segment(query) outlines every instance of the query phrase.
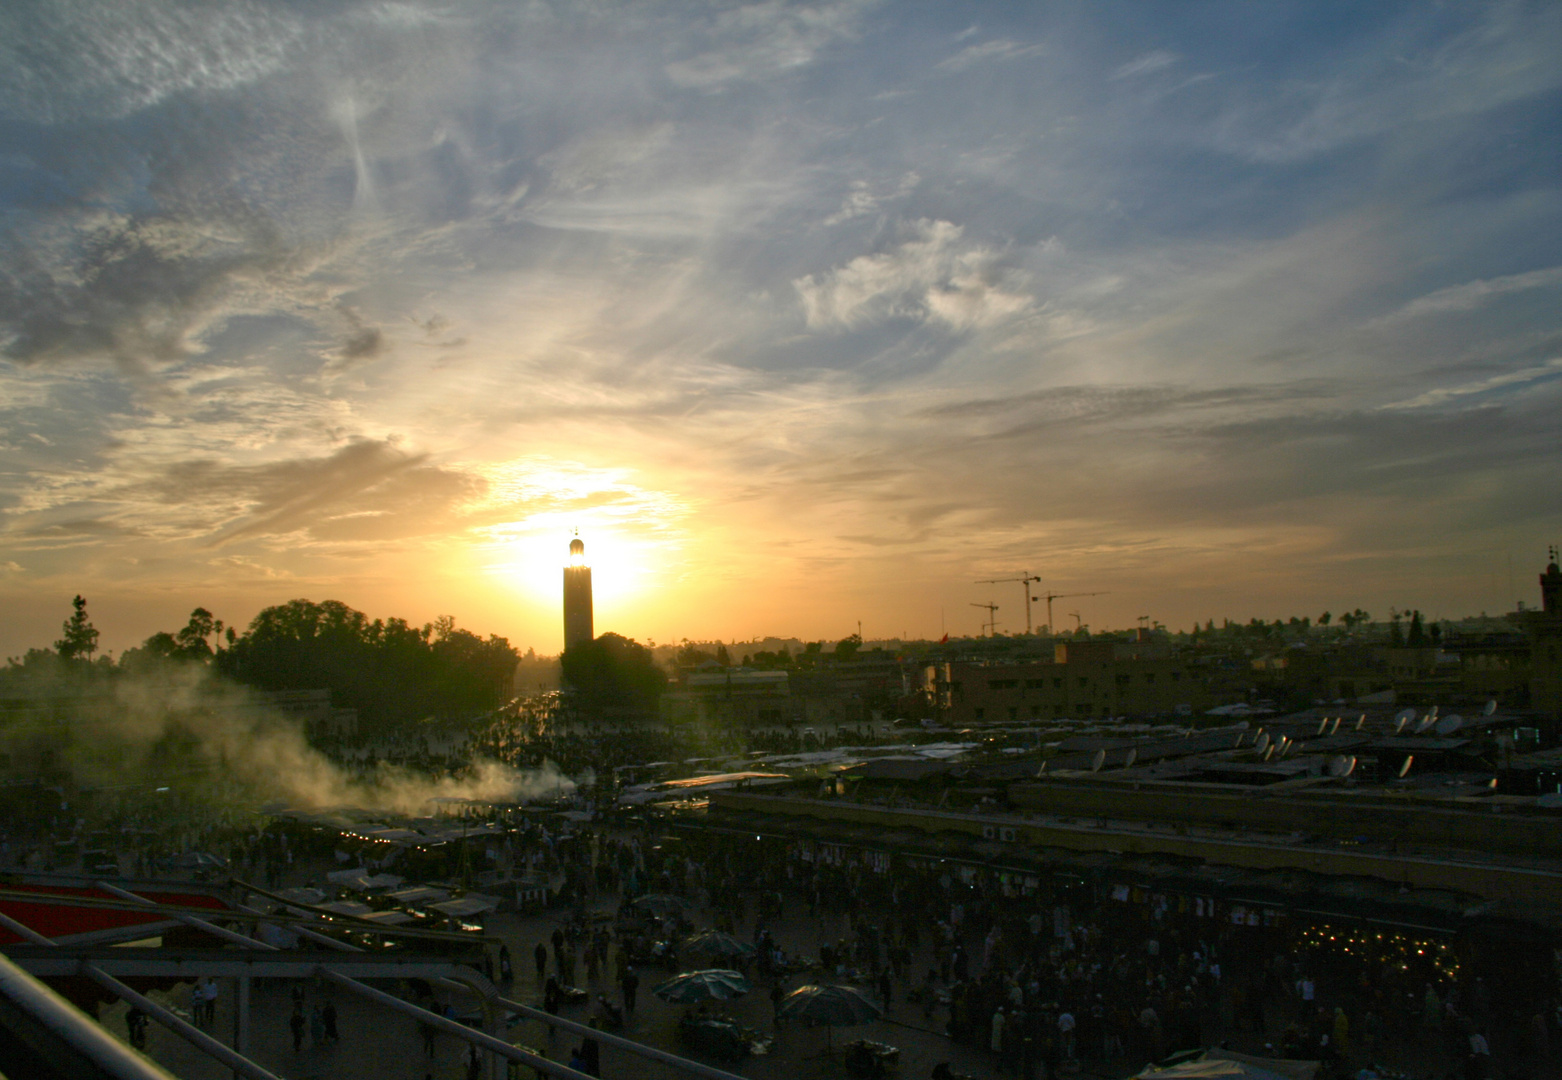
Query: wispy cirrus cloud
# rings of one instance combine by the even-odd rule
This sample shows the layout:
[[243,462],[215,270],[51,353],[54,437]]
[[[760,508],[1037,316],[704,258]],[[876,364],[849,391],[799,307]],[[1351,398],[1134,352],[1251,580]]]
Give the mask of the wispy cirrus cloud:
[[1562,265],[1489,279],[1471,281],[1439,289],[1411,301],[1396,310],[1372,320],[1371,326],[1386,327],[1420,318],[1471,311],[1500,296],[1532,290],[1562,288]]
[[1042,55],[1045,50],[1042,44],[1028,44],[1007,39],[992,39],[965,47],[958,52],[938,62],[935,66],[937,70],[945,72],[960,72],[980,64],[997,63],[1028,58]]

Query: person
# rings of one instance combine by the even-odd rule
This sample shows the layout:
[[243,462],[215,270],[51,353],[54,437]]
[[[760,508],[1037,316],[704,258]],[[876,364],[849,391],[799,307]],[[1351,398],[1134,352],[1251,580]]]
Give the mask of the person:
[[138,1008],[133,1006],[127,1011],[125,1019],[129,1041],[132,1047],[139,1049],[146,1049],[146,1033],[148,1021],[147,1015]]
[[301,1051],[306,1027],[306,1022],[303,1014],[301,1005],[295,1004],[289,1022],[292,1038],[294,1053]]
[[991,1051],[1001,1060],[1001,1055],[1003,1044],[1003,1035],[1006,1019],[1003,1008],[1000,1006],[994,1011],[991,1022],[990,1039],[989,1043]]
[[534,951],[534,957],[537,976],[538,981],[542,981],[545,977],[548,957],[548,950],[546,944],[539,942]]
[[481,1059],[475,1045],[469,1045],[469,1052],[466,1067],[466,1080],[480,1080],[482,1069]]
[[334,1044],[341,1042],[337,1024],[338,1015],[334,1002],[327,1000],[321,1011],[326,1040]]
[[513,971],[511,954],[507,945],[502,943],[499,950],[499,969],[501,982],[507,985],[513,982]]
[[1059,1043],[1062,1059],[1066,1061],[1074,1061],[1075,1051],[1075,1038],[1076,1020],[1072,1013],[1065,1008],[1059,1014],[1057,1020],[1059,1035]]
[[[601,1077],[600,1052],[600,1045],[596,1039],[589,1037],[583,1037],[580,1047],[581,1053],[584,1063],[583,1071],[594,1077]],[[600,1021],[594,1017],[587,1024],[594,1029],[598,1028]]]
[[639,977],[632,965],[626,971],[621,987],[626,1011],[634,1011],[639,981]]

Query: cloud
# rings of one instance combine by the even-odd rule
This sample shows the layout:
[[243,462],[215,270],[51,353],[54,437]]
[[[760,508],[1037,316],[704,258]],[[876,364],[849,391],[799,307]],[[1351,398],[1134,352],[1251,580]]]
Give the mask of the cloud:
[[279,69],[306,30],[302,21],[273,5],[243,2],[212,5],[172,5],[149,0],[120,0],[108,5],[86,0],[42,4],[20,3],[0,6],[0,115],[36,123],[59,123],[83,119],[120,117],[151,107],[174,94],[229,90],[254,83]]
[[1484,280],[1472,281],[1440,289],[1411,301],[1395,311],[1371,321],[1370,326],[1387,327],[1418,318],[1470,311],[1499,296],[1528,290],[1562,287],[1562,265]]
[[728,7],[697,28],[690,28],[692,38],[703,38],[708,48],[692,57],[667,64],[664,73],[678,86],[710,90],[737,81],[761,81],[811,64],[818,53],[833,42],[853,35],[864,12],[875,4],[870,0],[845,0],[797,5],[774,0]]
[[891,190],[876,190],[874,185],[868,181],[853,181],[849,192],[838,211],[824,220],[823,224],[828,227],[843,223],[854,218],[872,213],[880,208],[884,202],[902,199],[914,190],[920,179],[919,173],[912,171],[904,175]]
[[934,65],[937,70],[951,73],[964,71],[978,64],[995,63],[1027,58],[1040,55],[1046,50],[1039,44],[1028,45],[1008,39],[993,39],[966,47]]
[[1385,410],[1407,410],[1432,408],[1449,404],[1462,398],[1484,394],[1497,390],[1529,385],[1551,380],[1562,374],[1562,358],[1555,358],[1543,364],[1491,376],[1485,379],[1450,387],[1433,388],[1409,399],[1381,406]]
[[810,328],[850,327],[894,317],[938,320],[959,331],[994,324],[1029,308],[1031,298],[1001,289],[1000,253],[989,248],[960,245],[964,230],[950,222],[921,219],[906,228],[912,237],[886,253],[860,256],[827,274],[797,278],[793,284],[803,304],[805,318]]
[[1170,66],[1180,59],[1177,55],[1163,50],[1157,50],[1142,55],[1114,70],[1110,77],[1113,81],[1146,75]]

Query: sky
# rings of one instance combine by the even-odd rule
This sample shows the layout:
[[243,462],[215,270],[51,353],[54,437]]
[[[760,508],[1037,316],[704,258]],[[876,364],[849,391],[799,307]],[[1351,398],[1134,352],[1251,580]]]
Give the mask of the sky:
[[1034,575],[1055,602],[1058,625],[1121,626],[1412,608],[1447,618],[1539,602],[1535,579],[1562,519],[1562,4],[714,2],[23,2],[0,7],[0,655],[50,643],[80,592],[111,651],[182,624],[196,604],[241,627],[262,607],[304,596],[422,623],[441,615],[545,653],[561,647],[560,569],[577,528],[595,572],[598,628],[645,640],[976,634],[992,602],[1001,632],[1025,628],[1022,586],[979,581]]

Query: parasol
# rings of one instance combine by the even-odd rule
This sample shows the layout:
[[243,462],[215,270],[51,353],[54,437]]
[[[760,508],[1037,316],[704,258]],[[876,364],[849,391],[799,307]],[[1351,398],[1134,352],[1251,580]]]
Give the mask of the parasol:
[[882,1009],[861,992],[852,987],[832,985],[805,985],[791,992],[782,1002],[776,1013],[776,1019],[805,1019],[832,1029],[836,1026],[854,1026],[871,1022],[883,1017]]
[[757,951],[754,947],[725,932],[716,930],[709,930],[696,934],[681,946],[681,951],[687,954],[746,960],[753,957]]
[[664,1001],[676,1004],[687,1004],[710,1000],[729,1000],[747,994],[751,988],[747,979],[739,972],[720,969],[711,969],[681,973],[653,988],[653,994]]
[[687,905],[683,899],[669,894],[661,893],[649,893],[638,898],[633,902],[632,906],[660,917],[682,912]]

